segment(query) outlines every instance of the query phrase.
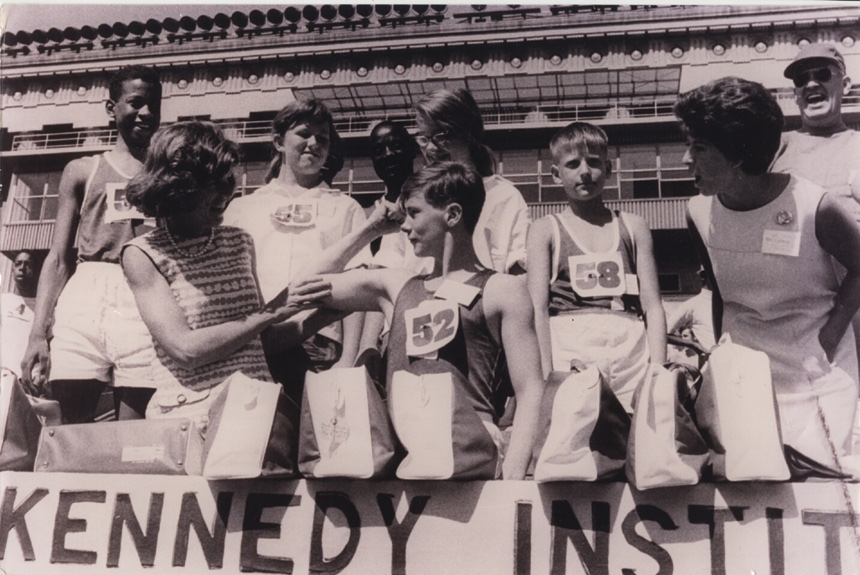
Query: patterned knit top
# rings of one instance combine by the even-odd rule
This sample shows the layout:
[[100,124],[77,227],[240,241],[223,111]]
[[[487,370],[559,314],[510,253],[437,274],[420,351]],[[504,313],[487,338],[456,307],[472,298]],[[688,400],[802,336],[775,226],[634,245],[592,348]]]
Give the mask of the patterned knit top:
[[[242,318],[259,309],[262,302],[253,271],[253,241],[247,233],[237,228],[222,226],[214,228],[212,238],[175,239],[173,243],[165,228],[159,228],[126,244],[138,247],[150,258],[169,284],[175,300],[182,310],[190,328],[194,330]],[[230,355],[194,369],[185,369],[179,366],[154,339],[159,365],[155,366],[157,390],[150,405],[150,409],[156,404],[165,413],[179,406],[203,402],[209,397],[211,388],[219,384],[236,371],[241,371],[250,378],[271,381],[260,338],[255,339]],[[183,416],[175,413],[170,416]]]

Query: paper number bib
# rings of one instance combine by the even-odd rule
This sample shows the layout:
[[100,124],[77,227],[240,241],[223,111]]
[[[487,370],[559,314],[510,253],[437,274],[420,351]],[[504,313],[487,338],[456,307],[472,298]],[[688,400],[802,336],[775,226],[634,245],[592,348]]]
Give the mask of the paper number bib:
[[459,309],[457,303],[445,300],[428,300],[421,303],[418,307],[405,312],[406,330],[407,335],[406,348],[407,356],[430,356],[435,358],[436,352],[454,339],[459,326]]
[[276,222],[283,225],[295,227],[312,227],[316,225],[318,210],[318,203],[317,199],[308,199],[278,207],[271,215],[272,219]]
[[620,253],[616,252],[609,254],[601,254],[572,256],[568,258],[572,287],[579,296],[586,297],[620,296],[626,293],[625,273]]
[[126,195],[125,184],[117,183],[109,183],[105,185],[106,201],[106,209],[104,219],[105,223],[109,223],[127,220],[146,220],[154,225],[154,219],[148,219],[136,208],[131,205],[127,200]]

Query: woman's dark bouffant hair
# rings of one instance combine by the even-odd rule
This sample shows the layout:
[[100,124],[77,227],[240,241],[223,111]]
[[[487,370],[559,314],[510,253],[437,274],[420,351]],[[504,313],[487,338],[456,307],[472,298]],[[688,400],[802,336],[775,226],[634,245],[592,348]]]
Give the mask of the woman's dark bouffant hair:
[[[288,104],[278,112],[272,123],[272,137],[282,136],[293,127],[303,124],[312,124],[327,123],[330,128],[330,138],[334,139],[334,130],[333,119],[330,111],[322,101],[314,99],[307,100],[296,100]],[[281,155],[276,149],[266,179],[266,183],[278,177],[283,160]]]
[[210,122],[188,121],[175,123],[159,130],[153,137],[143,167],[127,186],[127,200],[149,217],[165,217],[190,211],[197,205],[199,191],[216,188],[227,194],[235,188],[235,178],[232,171],[239,158],[238,146],[224,136],[220,128]]
[[465,89],[459,88],[454,90],[440,89],[426,95],[415,106],[416,113],[432,121],[452,136],[463,139],[468,143],[471,159],[479,173],[484,177],[490,176],[495,173],[496,161],[489,147],[483,144],[484,126],[479,107],[470,92]]
[[747,174],[758,175],[767,171],[779,147],[784,123],[783,113],[774,96],[761,84],[734,77],[724,77],[682,94],[674,106],[675,115],[680,119],[688,133],[695,138],[700,138],[712,144],[731,162],[740,162],[741,169]]
[[469,234],[473,232],[480,216],[486,196],[482,176],[475,170],[460,163],[448,161],[443,161],[424,168],[406,180],[403,185],[399,201],[402,207],[412,195],[420,192],[424,194],[424,200],[430,205],[438,209],[443,209],[452,204],[459,204],[463,211],[463,221]]

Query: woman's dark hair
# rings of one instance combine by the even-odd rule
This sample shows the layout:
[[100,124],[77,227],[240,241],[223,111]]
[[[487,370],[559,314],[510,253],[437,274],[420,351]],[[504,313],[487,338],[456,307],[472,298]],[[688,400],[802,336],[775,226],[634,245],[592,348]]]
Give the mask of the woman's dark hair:
[[411,195],[423,192],[425,201],[434,208],[443,209],[454,203],[460,205],[463,211],[463,219],[466,229],[470,234],[474,231],[482,210],[486,195],[482,177],[477,171],[460,163],[445,161],[426,167],[406,180],[402,188],[399,198],[400,205],[404,206]]
[[238,148],[235,143],[225,138],[221,129],[211,122],[187,121],[172,124],[157,131],[150,144],[143,167],[127,186],[127,201],[149,217],[165,217],[190,211],[197,205],[199,191],[215,188],[227,195],[235,188],[235,178],[232,171],[239,158]]
[[[314,99],[307,100],[296,100],[288,104],[280,110],[272,122],[272,132],[273,138],[282,136],[289,130],[296,126],[303,124],[316,124],[325,123],[329,125],[331,139],[334,140],[334,131],[333,119],[330,111],[322,101]],[[266,183],[277,178],[283,161],[282,154],[275,150],[266,179]]]
[[766,173],[779,147],[784,123],[783,113],[774,96],[761,84],[734,77],[726,77],[711,82],[681,95],[674,107],[675,115],[680,119],[688,133],[695,138],[700,138],[712,144],[731,162],[740,162],[741,169],[747,174],[756,175]]
[[486,177],[495,174],[496,161],[490,148],[483,144],[484,126],[479,107],[470,92],[461,88],[453,90],[441,89],[425,95],[415,106],[416,113],[432,121],[450,135],[464,140],[468,143],[471,159],[481,176]]

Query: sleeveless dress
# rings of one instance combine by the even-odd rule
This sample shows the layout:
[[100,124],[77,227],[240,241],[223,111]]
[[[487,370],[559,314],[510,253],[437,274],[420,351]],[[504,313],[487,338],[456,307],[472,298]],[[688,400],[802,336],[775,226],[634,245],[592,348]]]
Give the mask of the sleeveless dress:
[[760,208],[747,211],[735,211],[724,207],[716,198],[697,196],[689,200],[689,213],[707,249],[723,302],[723,332],[730,334],[733,342],[764,352],[769,356],[784,442],[822,463],[834,465],[832,453],[842,456],[850,452],[850,439],[858,401],[857,377],[858,371],[853,331],[849,327],[838,346],[832,363],[828,361],[817,337],[833,308],[839,284],[832,258],[819,244],[815,231],[815,216],[824,191],[810,182],[792,177],[788,186],[775,200]]
[[[261,302],[253,272],[253,242],[248,234],[236,228],[222,226],[215,228],[211,244],[207,237],[176,241],[179,250],[172,244],[165,228],[159,228],[132,241],[127,245],[139,247],[153,262],[169,284],[175,300],[182,310],[189,326],[193,330],[240,319],[259,309]],[[253,379],[271,381],[259,336],[228,356],[193,369],[182,368],[168,355],[157,341],[153,340],[158,359],[154,367],[157,389],[147,409],[146,418],[186,417],[194,420],[204,430],[208,411],[225,379],[238,370]]]

